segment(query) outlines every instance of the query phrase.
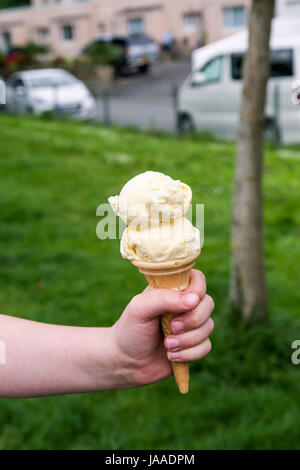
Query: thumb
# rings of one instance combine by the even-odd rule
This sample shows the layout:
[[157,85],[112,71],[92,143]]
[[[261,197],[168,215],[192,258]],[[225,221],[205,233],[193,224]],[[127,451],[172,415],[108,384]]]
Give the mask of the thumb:
[[137,320],[147,322],[156,318],[167,312],[176,313],[182,313],[190,310],[196,306],[200,300],[198,293],[184,292],[180,292],[175,290],[165,289],[149,289],[134,297],[130,303],[131,310],[136,319]]

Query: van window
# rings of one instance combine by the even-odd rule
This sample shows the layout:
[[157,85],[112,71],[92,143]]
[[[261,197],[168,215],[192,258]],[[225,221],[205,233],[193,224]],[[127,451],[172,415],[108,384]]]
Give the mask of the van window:
[[200,70],[205,76],[205,79],[204,84],[214,82],[220,81],[222,77],[222,67],[223,57],[219,56],[212,59],[203,66]]
[[13,82],[12,87],[15,89],[19,87],[24,87],[24,83],[22,79],[17,79]]
[[[275,50],[271,51],[271,77],[286,77],[293,76],[293,53],[292,49],[284,49],[280,50]],[[231,54],[231,73],[232,79],[236,80],[240,80],[242,77],[242,65],[244,56],[245,55],[241,53]]]
[[271,76],[276,77],[293,76],[293,53],[292,49],[287,49],[283,50],[276,50],[271,53]]
[[242,77],[242,70],[244,54],[232,54],[231,57],[231,76],[233,80],[240,80]]

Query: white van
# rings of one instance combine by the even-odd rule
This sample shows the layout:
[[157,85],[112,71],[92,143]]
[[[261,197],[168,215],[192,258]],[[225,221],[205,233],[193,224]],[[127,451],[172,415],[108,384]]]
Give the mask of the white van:
[[[231,140],[236,138],[238,127],[242,85],[242,63],[248,44],[248,33],[244,31],[227,38],[213,43],[194,51],[192,58],[192,71],[179,90],[178,97],[178,110],[177,119],[179,131],[184,132],[193,130],[210,132],[217,137]],[[266,114],[266,132],[270,138],[286,144],[300,142],[300,105],[296,104],[294,88],[298,86],[300,98],[300,19],[286,21],[280,18],[273,20],[271,40],[271,76],[268,84]]]

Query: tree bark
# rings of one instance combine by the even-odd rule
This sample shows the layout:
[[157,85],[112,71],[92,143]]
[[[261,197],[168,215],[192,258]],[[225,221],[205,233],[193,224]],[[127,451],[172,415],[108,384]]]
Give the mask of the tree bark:
[[246,318],[252,317],[263,318],[267,315],[267,299],[264,269],[263,229],[262,171],[263,165],[264,143],[265,107],[267,83],[270,72],[270,50],[269,46],[271,23],[274,12],[274,0],[253,0],[250,14],[249,31],[249,44],[244,65],[244,81],[240,114],[240,121],[238,137],[235,188],[233,204],[232,251],[232,266],[230,290],[230,297],[233,310]]

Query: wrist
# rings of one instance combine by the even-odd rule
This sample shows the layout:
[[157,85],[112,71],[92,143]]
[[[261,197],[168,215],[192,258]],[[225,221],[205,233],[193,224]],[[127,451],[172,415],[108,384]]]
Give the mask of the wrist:
[[93,331],[88,346],[88,353],[84,360],[83,368],[88,378],[88,391],[112,390],[117,389],[129,388],[135,385],[132,372],[132,366],[126,357],[119,348],[117,338],[116,330],[113,326],[106,328],[92,328]]

